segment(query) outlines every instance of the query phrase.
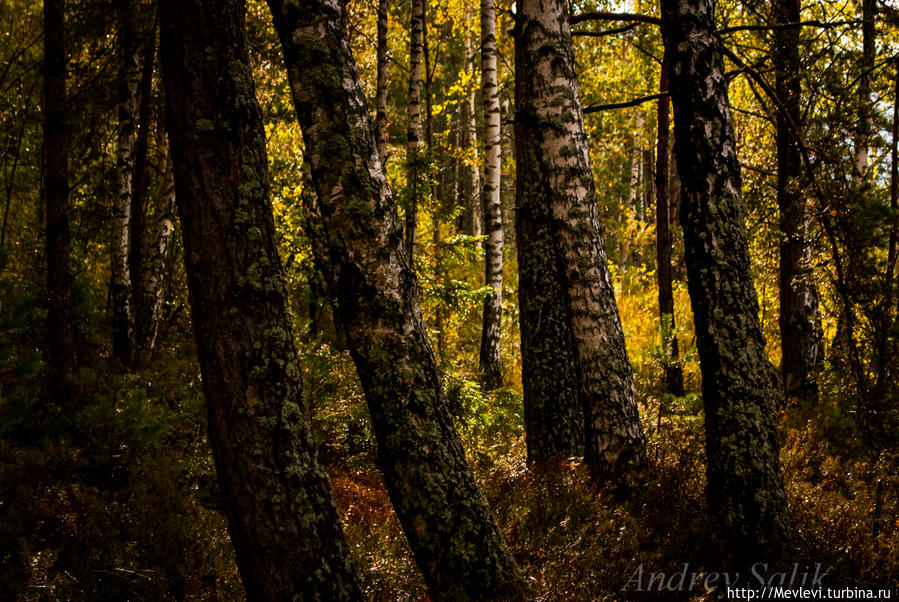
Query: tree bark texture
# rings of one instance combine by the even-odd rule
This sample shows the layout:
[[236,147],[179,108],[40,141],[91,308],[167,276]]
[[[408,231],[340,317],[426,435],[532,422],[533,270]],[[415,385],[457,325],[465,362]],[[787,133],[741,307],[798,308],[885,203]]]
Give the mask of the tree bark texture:
[[403,232],[389,185],[379,163],[369,114],[347,37],[345,8],[341,0],[268,0],[284,50],[292,93],[315,189],[307,208],[315,257],[328,283],[369,407],[378,449],[378,459],[395,509],[433,600],[483,600],[520,599],[526,595],[523,581],[467,463],[461,441],[455,430],[422,318],[417,283],[404,247]]
[[43,151],[46,204],[46,233],[45,248],[47,267],[47,360],[51,373],[48,382],[61,383],[70,372],[74,361],[74,338],[71,316],[71,287],[69,205],[68,159],[69,145],[68,126],[66,118],[67,94],[67,73],[65,15],[66,0],[45,0],[43,16],[44,49],[43,108]]
[[[786,399],[798,399],[803,405],[814,405],[817,399],[817,387],[814,371],[818,356],[820,336],[818,320],[818,293],[811,274],[809,233],[810,213],[800,180],[802,173],[801,157],[797,129],[801,123],[800,82],[799,28],[781,28],[774,31],[775,90],[781,106],[777,113],[776,133],[778,170],[777,193],[781,231],[779,281],[781,346],[782,354],[782,378]],[[773,7],[775,24],[800,22],[801,0],[777,0]]]
[[[665,96],[659,99],[657,109],[657,148],[655,182],[656,200],[656,228],[657,276],[658,298],[663,349],[664,375],[664,388],[667,393],[681,397],[684,393],[683,372],[680,363],[674,311],[671,225],[670,210],[670,98]],[[669,88],[668,61],[663,57],[660,75],[660,92],[667,92]]]
[[707,464],[707,500],[724,558],[742,564],[764,558],[771,561],[782,559],[791,544],[790,524],[780,468],[775,415],[776,375],[765,354],[765,344],[758,317],[759,307],[751,276],[738,161],[719,41],[715,32],[713,0],[663,0],[662,5],[662,33],[671,71],[670,86],[675,115],[676,154],[682,189],[680,216],[684,231],[688,286],[692,303],[703,384]]
[[126,363],[130,362],[133,350],[134,330],[133,300],[129,261],[132,202],[135,159],[134,154],[138,118],[139,86],[141,75],[140,67],[142,50],[140,27],[140,0],[125,0],[119,4],[119,49],[120,53],[118,123],[118,143],[116,161],[117,182],[118,186],[111,221],[112,238],[111,243],[111,283],[113,322],[113,356]]
[[378,0],[377,25],[377,65],[375,135],[379,156],[383,167],[386,171],[387,151],[387,124],[388,120],[387,115],[388,85],[387,77],[388,65],[388,23],[389,0]]
[[483,205],[485,244],[485,285],[493,289],[484,304],[479,362],[483,384],[486,389],[496,388],[502,384],[500,357],[500,346],[502,310],[503,264],[504,236],[500,198],[501,172],[501,115],[497,74],[496,11],[494,0],[481,0],[481,81],[485,128],[484,136],[485,166],[483,189]]
[[411,264],[415,254],[415,248],[417,236],[418,198],[424,191],[424,154],[423,121],[421,110],[421,102],[423,82],[425,0],[411,0],[410,42],[409,97],[407,139],[407,186],[409,191],[405,219],[405,235],[407,254]]
[[210,438],[238,565],[249,600],[362,600],[361,593],[326,475],[317,460],[288,311],[284,276],[275,243],[261,110],[256,100],[245,40],[245,2],[237,0],[160,0],[162,58],[168,119],[175,170],[176,197],[183,233],[191,309],[207,405]]
[[[590,164],[565,3],[560,0],[523,0],[515,28],[517,110],[515,117],[521,325],[525,405],[532,407],[531,418],[545,417],[550,420],[528,422],[529,437],[541,438],[540,429],[557,429],[551,418],[558,415],[560,424],[571,420],[580,411],[584,434],[584,456],[599,474],[616,475],[643,457],[644,441],[634,394],[633,379],[598,221],[595,187]],[[568,352],[568,367],[557,365]],[[562,390],[561,385],[570,386],[573,379],[575,390]]]

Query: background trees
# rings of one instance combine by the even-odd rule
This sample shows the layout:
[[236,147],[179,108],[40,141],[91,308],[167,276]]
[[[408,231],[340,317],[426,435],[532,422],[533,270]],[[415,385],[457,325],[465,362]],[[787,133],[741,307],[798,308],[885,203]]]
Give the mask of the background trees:
[[[343,273],[344,293],[359,289],[347,273],[403,273],[401,297],[419,299],[420,315],[372,303],[357,312],[361,319],[392,320],[414,338],[430,374],[427,398],[441,409],[442,437],[454,429],[456,466],[470,465],[465,491],[480,489],[495,523],[485,539],[501,537],[535,591],[573,600],[617,596],[638,562],[663,571],[685,560],[706,568],[717,560],[706,502],[705,405],[702,333],[688,294],[683,217],[688,206],[674,157],[664,152],[661,15],[656,4],[636,2],[622,15],[613,4],[579,0],[566,5],[572,35],[566,79],[577,78],[587,155],[602,238],[645,440],[644,462],[626,503],[589,478],[575,445],[547,472],[527,466],[527,423],[522,384],[537,375],[524,361],[532,335],[570,307],[566,277],[536,292],[558,300],[535,312],[528,301],[529,272],[519,255],[541,240],[515,207],[516,177],[528,164],[516,150],[515,118],[526,114],[533,85],[516,95],[515,19],[526,12],[508,0],[495,2],[495,96],[480,89],[492,73],[481,65],[481,4],[462,0],[424,2],[428,59],[422,58],[422,153],[411,171],[408,152],[411,1],[346,3],[346,35],[360,75],[356,110],[377,113],[377,153],[398,205],[396,218],[327,230],[333,250],[386,229],[395,233],[365,258],[336,253],[339,261],[360,270]],[[51,50],[58,37],[43,35],[44,2],[21,0],[0,11],[0,395],[0,592],[64,599],[240,598],[243,592],[207,436],[204,395],[185,270],[185,225],[174,216],[173,173],[162,91],[152,0],[136,1],[141,17],[133,156],[128,259],[133,320],[133,361],[116,360],[111,258],[122,230],[116,222],[122,69],[122,2],[67,0],[64,13],[65,51]],[[887,2],[835,4],[810,0],[797,6],[718,0],[714,25],[720,39],[736,156],[747,251],[740,288],[755,291],[759,310],[746,312],[753,365],[769,362],[787,377],[772,385],[776,433],[797,561],[828,564],[835,584],[896,583],[896,416],[897,332],[895,166],[896,13]],[[415,517],[398,520],[388,488],[376,445],[405,380],[396,377],[397,355],[346,335],[345,309],[332,309],[327,288],[336,271],[317,267],[312,245],[318,231],[303,210],[305,150],[280,47],[267,5],[253,0],[247,7],[248,52],[264,131],[272,211],[272,244],[283,261],[284,290],[315,450],[328,474],[365,595],[419,600],[427,585],[405,528]],[[560,430],[584,428],[578,401],[577,347],[573,339],[546,345],[534,356],[551,367],[545,390],[571,409],[568,419],[555,412]],[[490,172],[504,250],[491,246],[482,198],[487,178],[487,123],[498,124],[499,167]],[[394,247],[411,201],[418,200],[415,263],[402,268]],[[797,293],[817,292],[817,313],[806,303],[797,318],[808,338],[785,330],[787,283]],[[68,196],[69,259],[56,261],[59,207]],[[53,310],[54,291],[68,282],[70,319]],[[65,81],[65,104],[42,99],[44,83]],[[482,358],[483,332],[490,332],[501,381]],[[51,160],[68,162],[68,184],[52,178]],[[368,381],[353,359],[364,354],[377,371]],[[380,386],[385,402],[373,411],[365,393]],[[318,174],[340,181],[336,161],[325,161]],[[788,348],[799,353],[809,368],[789,368]],[[324,201],[320,207],[363,212],[365,207]],[[547,245],[540,257],[564,257],[563,245]],[[43,125],[55,113],[67,127],[50,127],[46,143]],[[419,413],[418,394],[402,397]],[[665,278],[665,247],[670,248],[670,278]],[[54,366],[70,373],[66,382],[52,374]],[[549,218],[545,231],[558,231],[561,222]],[[178,129],[198,135],[196,120]],[[680,368],[684,395],[672,376]]]

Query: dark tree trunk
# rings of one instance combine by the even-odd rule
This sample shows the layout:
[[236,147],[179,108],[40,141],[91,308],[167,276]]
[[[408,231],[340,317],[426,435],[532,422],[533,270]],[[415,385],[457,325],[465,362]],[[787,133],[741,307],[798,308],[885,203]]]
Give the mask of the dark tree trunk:
[[155,325],[152,319],[152,304],[144,293],[147,288],[147,280],[156,277],[146,273],[145,262],[145,241],[147,209],[146,201],[148,188],[147,175],[149,163],[149,137],[154,107],[153,81],[156,53],[155,13],[154,20],[146,38],[143,59],[141,66],[139,123],[135,147],[133,189],[131,208],[129,262],[134,318],[134,359],[138,362],[145,361],[152,347],[152,340],[155,336]]
[[289,79],[314,184],[316,204],[307,204],[316,259],[325,274],[367,399],[378,446],[378,458],[395,509],[434,600],[524,599],[526,587],[470,470],[450,415],[435,360],[423,323],[416,280],[404,248],[403,231],[385,175],[379,167],[372,126],[346,32],[346,17],[342,0],[268,1],[284,50]]
[[[595,186],[591,170],[565,3],[561,0],[526,0],[520,2],[515,31],[517,111],[515,117],[519,266],[523,372],[528,437],[535,461],[579,447],[574,424],[559,438],[557,430],[575,421],[580,411],[584,435],[586,461],[599,473],[614,477],[643,456],[644,440],[634,396],[633,379],[598,221]],[[562,440],[558,450],[535,442]]]
[[[810,222],[809,208],[800,180],[802,168],[797,129],[801,121],[800,84],[799,27],[775,29],[775,67],[776,93],[781,105],[777,113],[777,154],[778,166],[777,193],[782,239],[780,245],[780,313],[779,317],[781,337],[783,386],[786,399],[798,399],[803,405],[814,405],[817,399],[817,386],[814,373],[819,351],[818,296],[811,272],[808,230]],[[775,24],[795,23],[800,20],[800,0],[777,0],[774,5]]]
[[485,285],[493,290],[485,299],[483,313],[481,342],[479,354],[479,368],[484,389],[494,389],[502,384],[500,357],[500,347],[502,312],[503,260],[504,236],[500,193],[501,179],[501,114],[497,76],[496,13],[494,0],[481,0],[481,29],[482,91],[485,125],[484,145],[485,149],[485,175],[483,185],[483,205],[485,244]]
[[248,599],[279,601],[298,599],[361,600],[362,596],[326,475],[317,460],[287,306],[284,276],[275,245],[262,117],[256,99],[245,39],[245,2],[220,0],[160,0],[161,53],[179,213],[182,225],[192,315],[207,404],[210,435],[230,532]]
[[47,267],[47,362],[50,368],[47,382],[56,386],[62,383],[71,371],[74,361],[74,338],[71,317],[71,287],[68,162],[69,140],[66,116],[67,95],[66,78],[67,73],[65,17],[65,0],[46,0],[44,4],[43,25],[44,30],[43,135],[44,170],[46,202],[46,235],[45,248]]
[[[684,385],[683,374],[679,359],[679,353],[674,312],[671,222],[669,177],[670,171],[670,97],[659,98],[657,112],[657,151],[655,181],[656,199],[656,237],[658,298],[664,358],[664,391],[670,394],[680,396],[684,395]],[[663,58],[660,76],[660,92],[667,92],[669,88],[668,65],[667,58]]]
[[376,98],[375,138],[382,166],[386,171],[387,151],[387,111],[388,85],[387,78],[388,56],[388,20],[389,0],[378,0],[377,27],[377,73]]
[[876,0],[862,0],[862,53],[858,83],[859,100],[857,125],[855,135],[854,176],[857,181],[863,180],[867,177],[868,167],[869,141],[872,131],[872,112],[871,89],[872,73],[875,67],[876,53],[875,39],[876,33],[875,17],[876,13]]
[[775,413],[776,375],[765,354],[765,344],[758,317],[759,307],[751,276],[738,161],[727,93],[727,85],[714,21],[713,0],[663,0],[662,5],[662,33],[671,71],[670,90],[675,112],[675,138],[682,189],[680,216],[684,229],[687,272],[703,381],[707,454],[707,498],[724,558],[742,565],[762,558],[772,561],[783,558],[790,546],[790,523],[780,470]]
[[407,186],[409,190],[405,211],[405,241],[408,258],[413,265],[417,235],[419,197],[424,191],[423,173],[424,153],[423,127],[421,109],[421,103],[423,76],[425,0],[411,0],[409,91],[407,142]]

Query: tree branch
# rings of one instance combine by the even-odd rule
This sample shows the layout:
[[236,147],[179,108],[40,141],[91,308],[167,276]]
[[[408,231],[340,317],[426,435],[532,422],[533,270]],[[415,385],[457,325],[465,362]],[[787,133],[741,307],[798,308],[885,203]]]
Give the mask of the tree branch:
[[813,27],[823,29],[827,29],[849,25],[858,25],[863,22],[860,20],[848,20],[828,22],[816,20],[803,21],[773,25],[745,25],[729,27],[719,30],[717,34],[722,35],[740,31],[773,31],[791,29],[802,27]]
[[581,22],[594,20],[611,21],[628,21],[638,23],[646,23],[656,25],[661,25],[661,18],[653,16],[633,13],[620,13],[601,11],[593,11],[572,15],[569,20],[570,24],[576,24]]
[[575,30],[571,31],[571,36],[596,37],[603,37],[627,32],[633,29],[639,25],[639,23],[632,23],[618,28],[617,28],[596,32],[584,30]]
[[655,94],[643,96],[624,102],[599,105],[591,104],[583,109],[584,114],[631,107],[639,105],[643,103],[664,98],[669,96],[669,92],[665,91]]

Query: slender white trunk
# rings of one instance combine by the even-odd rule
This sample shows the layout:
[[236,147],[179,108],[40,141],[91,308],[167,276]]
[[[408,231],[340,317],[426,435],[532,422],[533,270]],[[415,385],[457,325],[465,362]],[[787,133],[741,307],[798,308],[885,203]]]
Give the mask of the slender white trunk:
[[134,152],[138,105],[141,46],[139,37],[140,21],[139,4],[138,0],[128,0],[121,5],[119,38],[121,57],[119,78],[118,141],[116,167],[118,188],[112,214],[111,265],[111,280],[113,311],[113,339],[114,355],[121,360],[130,361],[132,351],[134,320],[132,309],[132,291],[129,264],[131,208],[132,204],[134,164]]
[[480,358],[480,366],[485,385],[489,387],[498,386],[501,382],[499,347],[501,329],[503,276],[502,271],[504,238],[500,200],[500,184],[501,170],[500,121],[501,115],[497,75],[496,12],[494,0],[481,0],[481,45],[483,106],[485,118],[485,172],[483,191],[484,232],[487,237],[485,244],[485,284],[494,291],[485,300]]

